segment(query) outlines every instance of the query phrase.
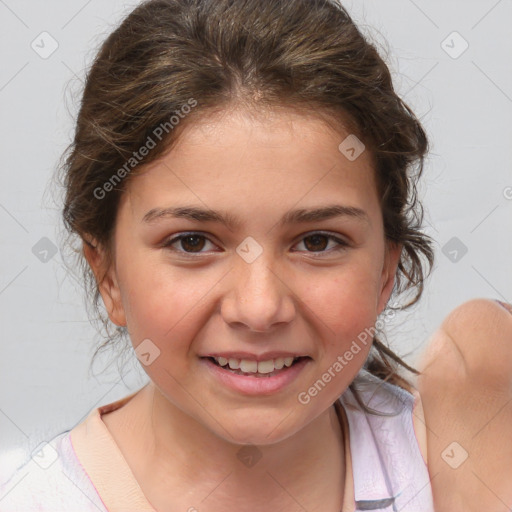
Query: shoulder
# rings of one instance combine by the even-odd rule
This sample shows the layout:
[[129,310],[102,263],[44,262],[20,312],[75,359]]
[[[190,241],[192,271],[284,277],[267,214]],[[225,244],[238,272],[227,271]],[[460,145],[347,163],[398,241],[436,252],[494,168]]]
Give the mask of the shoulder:
[[463,303],[448,314],[433,337],[431,343],[424,355],[424,366],[435,364],[441,364],[443,359],[451,358],[445,365],[449,362],[458,365],[454,377],[475,379],[479,384],[491,386],[497,390],[501,387],[508,392],[512,379],[512,313],[492,299],[476,298]]
[[494,300],[477,298],[463,303],[448,314],[430,339],[418,365],[421,374],[418,378],[418,389],[421,396],[427,435],[427,456],[436,507],[439,512],[451,510],[498,510],[504,503],[512,501],[512,493],[509,483],[512,476],[512,446],[502,442],[512,429],[512,314]]
[[0,512],[22,512],[31,511],[48,512],[58,510],[80,510],[84,512],[96,512],[105,510],[99,497],[73,451],[68,432],[64,432],[53,438],[50,442],[42,444],[36,452],[0,485]]

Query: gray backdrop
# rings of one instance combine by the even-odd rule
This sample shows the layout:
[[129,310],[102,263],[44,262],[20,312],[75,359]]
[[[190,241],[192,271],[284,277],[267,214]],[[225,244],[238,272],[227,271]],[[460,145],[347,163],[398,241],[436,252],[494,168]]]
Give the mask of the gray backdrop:
[[[134,356],[127,364],[122,381],[115,363],[99,376],[88,371],[97,336],[87,317],[79,282],[66,272],[58,246],[61,227],[58,209],[48,185],[61,154],[72,138],[73,118],[84,73],[98,45],[120,18],[138,2],[118,0],[0,0],[0,138],[2,142],[0,205],[0,313],[1,317],[0,398],[0,449],[4,468],[13,468],[30,455],[36,446],[79,423],[93,408],[115,400],[141,387],[147,380]],[[414,311],[396,316],[387,326],[390,345],[413,364],[433,331],[447,313],[462,302],[478,296],[512,301],[512,141],[512,39],[509,26],[512,19],[512,0],[346,0],[345,4],[363,30],[387,53],[397,89],[422,120],[433,142],[421,190],[427,211],[427,232],[436,239],[437,262],[422,301]]]

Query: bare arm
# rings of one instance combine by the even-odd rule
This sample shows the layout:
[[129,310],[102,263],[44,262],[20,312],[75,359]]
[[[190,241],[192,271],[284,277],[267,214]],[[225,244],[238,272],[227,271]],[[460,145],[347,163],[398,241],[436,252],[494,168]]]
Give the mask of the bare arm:
[[418,365],[422,374],[417,381],[422,400],[427,430],[427,452],[429,469],[437,512],[469,511],[504,512],[512,508],[512,314],[494,301],[486,299],[473,299],[452,310],[432,337]]

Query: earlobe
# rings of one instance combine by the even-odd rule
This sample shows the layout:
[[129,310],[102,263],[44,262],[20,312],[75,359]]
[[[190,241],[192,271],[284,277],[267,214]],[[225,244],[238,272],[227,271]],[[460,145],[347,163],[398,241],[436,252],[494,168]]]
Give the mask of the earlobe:
[[99,287],[102,298],[111,321],[118,326],[126,326],[126,319],[122,303],[120,290],[114,270],[112,267],[105,276]]
[[106,269],[109,263],[101,246],[93,240],[86,240],[84,244],[83,249],[84,255],[93,272],[103,301],[111,321],[118,326],[126,326],[126,319],[122,302],[120,288],[118,283],[114,265],[110,265],[108,269]]

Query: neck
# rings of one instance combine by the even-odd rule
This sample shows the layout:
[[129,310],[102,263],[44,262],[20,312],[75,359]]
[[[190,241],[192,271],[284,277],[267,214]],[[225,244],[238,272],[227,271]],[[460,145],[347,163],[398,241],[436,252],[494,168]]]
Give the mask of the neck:
[[283,441],[265,446],[243,446],[231,443],[219,437],[169,402],[151,382],[138,393],[140,410],[137,414],[140,424],[137,429],[143,440],[139,445],[144,462],[136,465],[140,472],[136,476],[154,508],[160,511],[182,509],[220,512],[234,509],[257,511],[278,510],[339,511],[341,507],[345,474],[343,434],[335,409],[331,407],[301,430]]

